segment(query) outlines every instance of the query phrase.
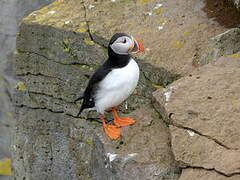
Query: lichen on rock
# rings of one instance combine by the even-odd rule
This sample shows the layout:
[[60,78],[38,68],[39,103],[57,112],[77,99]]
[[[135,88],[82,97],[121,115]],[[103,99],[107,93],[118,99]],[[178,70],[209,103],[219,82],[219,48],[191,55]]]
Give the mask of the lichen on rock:
[[[122,141],[109,142],[103,132],[96,113],[86,112],[80,117],[76,117],[80,107],[80,103],[74,103],[78,93],[83,91],[87,84],[90,77],[96,68],[107,58],[106,47],[101,45],[92,38],[94,34],[90,34],[85,12],[87,5],[80,1],[58,1],[31,14],[23,20],[17,40],[17,51],[14,66],[14,70],[21,83],[19,87],[27,87],[26,91],[16,90],[13,98],[16,108],[17,123],[15,133],[13,150],[14,158],[14,173],[16,178],[23,179],[91,179],[108,175],[113,179],[121,179],[119,172],[125,173],[124,178],[133,177],[132,170],[141,178],[150,176],[168,179],[177,179],[180,172],[170,150],[169,134],[166,125],[162,122],[160,117],[150,105],[153,91],[160,87],[164,87],[179,76],[163,68],[154,66],[136,58],[141,71],[139,84],[131,97],[119,107],[120,112],[127,114],[134,111],[146,121],[142,124],[140,120],[136,127],[126,128],[124,134],[135,133],[124,137],[124,145],[115,153],[119,154],[123,146],[127,145],[122,155],[117,157],[123,164],[114,165],[115,160],[111,159],[113,161],[111,166],[105,167],[105,154],[116,149],[115,145]],[[136,137],[141,131],[150,145],[145,147],[144,142],[134,145],[143,136]],[[162,129],[162,143],[158,143],[158,138],[157,134],[158,128]],[[143,106],[148,106],[144,116],[139,108]],[[136,152],[140,161],[130,158]],[[129,140],[130,136],[135,136],[135,141]],[[151,119],[150,124],[143,124]],[[144,148],[143,154],[138,150]],[[71,13],[80,11],[72,16]],[[106,148],[111,143],[112,147]],[[147,111],[151,112],[147,117]],[[145,151],[149,152],[146,157]]]
[[[239,117],[238,109],[239,75],[239,40],[229,37],[229,32],[238,37],[238,28],[229,31],[214,38],[214,46],[207,49],[212,52],[212,48],[221,49],[215,57],[216,61],[199,69],[195,67],[207,46],[208,39],[226,30],[205,17],[199,15],[200,11],[195,2],[186,0],[181,3],[174,1],[167,1],[160,5],[154,0],[124,1],[126,0],[107,1],[58,0],[53,3],[31,14],[23,19],[17,39],[17,51],[15,59],[14,68],[16,75],[20,80],[13,97],[16,108],[17,122],[14,139],[13,151],[14,175],[16,179],[132,179],[165,179],[169,180],[184,179],[197,175],[204,177],[224,179],[233,179],[239,177],[239,134],[237,130],[239,124],[236,117]],[[143,40],[146,47],[146,53],[135,58],[139,65],[141,71],[139,83],[132,96],[119,107],[120,112],[134,117],[139,120],[135,125],[121,129],[123,134],[119,140],[111,141],[104,135],[96,113],[90,113],[84,112],[80,117],[76,117],[81,103],[74,103],[78,93],[83,91],[91,75],[107,58],[107,49],[109,38],[116,32],[126,32]],[[204,36],[198,35],[204,32]],[[206,60],[203,64],[212,60]],[[110,121],[111,116],[107,115]]]

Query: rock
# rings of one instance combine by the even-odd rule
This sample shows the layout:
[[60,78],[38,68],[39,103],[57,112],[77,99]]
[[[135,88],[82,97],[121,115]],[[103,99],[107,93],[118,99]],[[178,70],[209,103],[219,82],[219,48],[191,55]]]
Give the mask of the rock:
[[192,180],[194,176],[194,179],[201,180],[238,180],[240,177],[239,175],[234,176],[230,177],[225,176],[220,174],[213,171],[208,171],[201,169],[184,169],[182,172],[182,174],[179,180]]
[[[239,172],[238,143],[239,135],[237,131],[239,125],[234,116],[238,116],[238,110],[237,92],[239,92],[239,64],[238,55],[225,57],[217,62],[195,71],[191,76],[180,79],[166,89],[162,89],[181,76],[188,74],[193,70],[210,38],[226,30],[203,15],[201,10],[202,4],[186,0],[181,3],[171,0],[161,4],[156,1],[142,0],[134,1],[92,1],[59,0],[31,14],[23,19],[17,39],[17,48],[14,69],[19,80],[13,98],[16,108],[17,121],[13,143],[15,179],[144,179],[162,179],[173,180],[178,179],[180,172],[179,165],[186,173],[188,169],[201,168],[221,175],[236,177]],[[81,104],[74,102],[78,93],[82,92],[94,70],[107,58],[106,49],[109,38],[116,32],[121,31],[131,34],[136,38],[141,37],[146,49],[145,55],[141,55],[136,58],[141,70],[140,81],[132,96],[119,107],[120,112],[125,114],[129,113],[138,120],[137,124],[122,129],[122,137],[114,142],[107,139],[98,121],[96,113],[83,113],[80,118],[75,117]],[[194,142],[186,135],[185,131],[189,129],[190,137],[194,136]],[[212,149],[210,154],[205,146],[206,143]],[[195,149],[185,149],[192,146],[200,147]],[[170,122],[171,138],[167,124]],[[154,93],[154,100],[151,93],[157,89],[161,89]],[[151,106],[153,99],[155,108]],[[195,154],[201,152],[201,157]]]
[[210,40],[208,46],[208,47],[203,55],[200,60],[200,65],[202,65],[206,64],[210,62],[216,61],[219,57],[226,55],[230,55],[235,56],[236,53],[240,51],[240,28],[233,28],[223,33],[218,35]]
[[[0,103],[1,101],[0,110],[0,161],[6,158],[11,158],[11,152],[10,148],[11,144],[13,128],[15,127],[15,121],[14,108],[11,101],[12,99],[12,90],[16,83],[16,80],[13,76],[12,68],[13,54],[15,50],[16,38],[16,34],[18,27],[19,20],[26,15],[31,11],[38,9],[43,6],[52,1],[53,0],[2,0],[0,3],[0,55]],[[11,176],[4,176],[0,175],[0,180],[7,180],[12,179]]]
[[24,107],[19,109],[18,110],[17,126],[15,131],[14,146],[13,144],[14,175],[16,179],[89,179],[90,161],[92,146],[91,142],[92,142],[94,128],[94,124],[87,121],[78,119],[59,113],[54,113],[48,110],[40,109],[30,110],[32,109]]
[[121,179],[125,180],[132,179],[150,179],[148,180],[161,179],[172,180],[177,179],[180,172],[176,165],[172,152],[171,152],[169,131],[166,125],[159,116],[149,105],[133,112],[129,116],[137,119],[137,123],[132,126],[122,128],[122,135],[119,140],[112,142],[104,135],[103,135],[101,130],[96,134],[94,141],[95,144],[103,144],[95,147],[92,155],[93,175],[94,179]]
[[182,162],[192,167],[201,167],[205,169],[212,170],[223,173],[224,175],[229,176],[239,173],[239,167],[240,157],[239,159],[240,151],[238,150],[234,150],[228,149],[222,146],[217,143],[212,139],[198,134],[193,131],[172,126],[171,125],[170,129],[172,137],[172,146],[176,161]]
[[240,7],[240,0],[231,0],[235,6],[239,9]]
[[[121,179],[120,172],[124,173],[124,178],[133,176],[128,169],[134,170],[139,178],[150,176],[165,178],[174,180],[178,178],[179,171],[175,162],[170,148],[169,135],[165,126],[152,107],[147,108],[154,117],[146,116],[145,121],[146,130],[141,126],[136,126],[136,130],[139,134],[140,128],[145,139],[155,144],[149,143],[149,147],[145,145],[139,137],[134,137],[135,141],[124,142],[127,147],[121,156],[119,165],[114,165],[114,169],[105,168],[105,154],[114,149],[106,149],[106,144],[101,139],[104,135],[96,113],[83,113],[80,118],[76,118],[81,102],[74,103],[78,93],[83,91],[88,82],[89,78],[96,69],[107,58],[106,48],[93,41],[85,17],[85,8],[81,1],[55,1],[54,3],[30,14],[29,16],[23,19],[17,39],[17,48],[14,65],[14,71],[19,79],[13,97],[13,101],[16,107],[16,117],[17,121],[13,143],[14,175],[16,179],[70,179],[93,179],[103,175],[102,171],[115,179]],[[177,78],[176,74],[170,72],[163,68],[157,67],[136,58],[141,70],[140,81],[132,96],[118,108],[121,113],[127,114],[135,110],[139,113],[139,107],[151,105],[152,92],[167,85]],[[141,162],[134,159],[124,165],[124,158],[133,153],[141,154]],[[163,130],[164,137],[160,142],[156,132],[158,127]],[[116,143],[108,141],[108,144],[115,148]],[[133,133],[137,133],[130,129],[123,134]],[[150,120],[156,123],[156,127],[149,124]],[[143,155],[138,151],[144,149]],[[158,141],[162,144],[154,146]],[[145,157],[145,151],[150,153]],[[153,138],[152,130],[156,134]],[[107,114],[109,121],[111,116]]]
[[[33,24],[40,24],[72,31],[78,32],[82,34],[90,34],[90,40],[88,36],[85,40],[88,44],[97,44],[107,46],[108,41],[115,32],[126,32],[143,41],[146,52],[138,57],[155,66],[164,68],[175,74],[185,74],[195,68],[193,65],[199,58],[206,46],[209,38],[225,31],[225,29],[218,24],[207,18],[201,10],[203,6],[201,3],[185,0],[181,3],[172,0],[161,3],[155,0],[149,1],[138,0],[138,2],[117,0],[115,1],[96,1],[92,0],[86,1],[71,1],[57,1],[46,7],[38,11],[31,13],[25,20],[26,23]],[[204,33],[204,37],[198,35]]]
[[[100,2],[92,0],[84,2],[86,9],[86,18],[89,23],[89,30],[95,42],[106,45],[106,41],[103,39],[109,39],[113,33],[121,31],[129,33],[136,37],[141,37],[141,39],[146,48],[145,54],[139,56],[139,57],[156,66],[165,68],[174,73],[184,75],[196,68],[193,66],[199,58],[206,46],[209,38],[215,36],[220,33],[224,32],[225,29],[206,17],[202,11],[204,4],[196,1],[189,1],[185,0],[180,3],[176,1],[169,1],[159,2],[155,0],[145,0],[147,1],[137,0],[136,3],[132,1],[106,1]],[[198,35],[204,33],[203,37]],[[89,8],[92,4],[93,8]],[[107,10],[111,8],[111,12]]]
[[240,89],[240,85],[238,80],[240,77],[240,70],[239,72],[240,62],[238,56],[226,56],[213,63],[205,66],[195,71],[189,75],[174,82],[168,88],[154,92],[155,104],[156,109],[162,114],[165,121],[171,124],[172,146],[175,158],[182,163],[182,167],[186,167],[201,168],[215,171],[228,176],[233,176],[239,173],[239,157],[240,153],[239,149],[240,145],[238,140],[240,136],[238,129],[240,125],[239,120],[240,114],[238,110],[240,107],[238,96]]

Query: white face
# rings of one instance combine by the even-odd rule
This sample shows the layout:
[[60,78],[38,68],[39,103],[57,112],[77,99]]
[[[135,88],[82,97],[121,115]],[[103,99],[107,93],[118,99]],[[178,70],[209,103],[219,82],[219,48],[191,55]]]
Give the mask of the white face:
[[127,36],[122,36],[120,37],[116,40],[115,40],[113,44],[110,45],[111,48],[116,54],[125,55],[129,54],[129,50],[131,50],[134,46],[134,40],[130,38]]

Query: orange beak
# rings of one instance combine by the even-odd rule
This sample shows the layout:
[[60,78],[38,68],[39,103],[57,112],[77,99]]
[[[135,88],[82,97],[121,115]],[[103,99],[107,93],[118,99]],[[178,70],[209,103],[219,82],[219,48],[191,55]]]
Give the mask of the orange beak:
[[135,40],[138,46],[138,50],[137,53],[143,53],[144,51],[144,47],[141,41],[137,40]]
[[133,38],[132,38],[134,42],[134,45],[129,48],[129,51],[132,53],[143,53],[144,51],[144,47],[142,43],[140,41]]

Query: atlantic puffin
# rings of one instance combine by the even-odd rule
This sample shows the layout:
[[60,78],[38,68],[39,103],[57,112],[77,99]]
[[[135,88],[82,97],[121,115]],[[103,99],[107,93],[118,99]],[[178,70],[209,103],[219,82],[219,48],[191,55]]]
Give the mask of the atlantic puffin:
[[[76,101],[83,99],[83,102],[77,116],[79,116],[84,109],[88,109],[95,110],[100,114],[100,119],[102,123],[105,133],[112,139],[117,139],[120,135],[120,127],[130,125],[136,122],[136,120],[132,118],[124,117],[119,117],[116,110],[116,106],[120,104],[130,96],[136,87],[139,79],[139,68],[135,60],[131,56],[132,53],[139,53],[144,52],[144,48],[141,42],[137,40],[131,36],[124,33],[117,33],[111,37],[108,47],[108,58],[96,71],[91,77],[87,86],[83,94],[76,99]],[[104,114],[105,110],[111,110],[114,120],[112,125],[106,124]]]

